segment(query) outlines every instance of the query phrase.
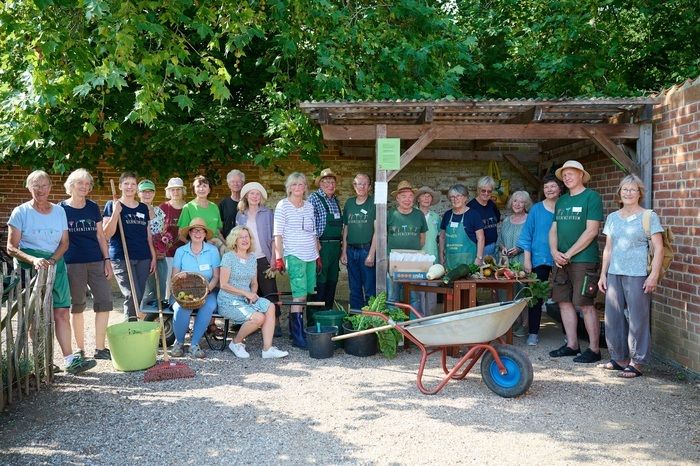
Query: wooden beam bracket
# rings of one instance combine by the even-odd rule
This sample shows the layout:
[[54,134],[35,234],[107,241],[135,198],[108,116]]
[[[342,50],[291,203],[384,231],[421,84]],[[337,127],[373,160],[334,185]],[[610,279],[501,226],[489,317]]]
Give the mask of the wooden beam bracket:
[[628,157],[626,153],[621,149],[606,135],[602,132],[600,132],[593,128],[583,128],[584,132],[586,132],[598,148],[604,153],[620,168],[627,174],[634,174],[639,176],[640,172],[638,165]]

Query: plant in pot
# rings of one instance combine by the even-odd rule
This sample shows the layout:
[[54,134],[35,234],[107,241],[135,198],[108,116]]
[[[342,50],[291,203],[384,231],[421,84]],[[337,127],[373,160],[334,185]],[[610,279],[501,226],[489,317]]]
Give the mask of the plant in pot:
[[[346,340],[345,347],[346,352],[360,356],[368,356],[376,353],[377,342],[378,342],[380,351],[388,358],[394,358],[396,355],[397,348],[402,336],[396,329],[387,329],[376,333],[353,338]],[[357,313],[349,315],[345,318],[343,326],[345,333],[349,333],[384,326],[388,323],[381,318]],[[404,321],[407,317],[403,311],[394,307],[388,307],[386,304],[386,292],[381,292],[375,297],[369,297],[368,306],[363,307],[363,311],[381,312],[396,322]],[[362,345],[357,352],[362,354],[357,354],[351,340],[355,340],[358,346]]]

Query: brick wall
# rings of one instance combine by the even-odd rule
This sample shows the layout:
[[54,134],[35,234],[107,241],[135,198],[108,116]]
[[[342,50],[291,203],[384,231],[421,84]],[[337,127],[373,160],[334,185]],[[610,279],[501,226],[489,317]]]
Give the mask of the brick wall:
[[672,360],[700,374],[700,188],[700,105],[700,77],[693,82],[688,82],[670,89],[661,95],[654,113],[653,190],[653,207],[660,216],[664,224],[670,226],[675,236],[676,253],[671,267],[658,292],[654,294],[652,325],[655,352],[661,357]]

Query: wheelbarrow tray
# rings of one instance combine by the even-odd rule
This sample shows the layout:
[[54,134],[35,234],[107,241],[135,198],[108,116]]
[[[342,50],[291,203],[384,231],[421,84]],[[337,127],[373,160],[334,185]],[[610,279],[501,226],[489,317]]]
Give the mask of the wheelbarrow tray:
[[502,303],[496,303],[478,307],[459,310],[409,321],[403,322],[397,324],[407,331],[425,346],[443,346],[472,344],[492,341],[504,335],[509,329],[518,316],[525,308],[527,304],[527,300],[520,300]]

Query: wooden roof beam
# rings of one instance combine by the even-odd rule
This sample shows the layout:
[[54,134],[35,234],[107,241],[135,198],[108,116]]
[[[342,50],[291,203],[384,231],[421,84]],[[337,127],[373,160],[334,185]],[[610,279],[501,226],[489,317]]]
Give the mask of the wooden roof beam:
[[425,108],[418,118],[416,123],[420,124],[431,123],[433,122],[433,107],[431,106],[426,106]]
[[639,176],[640,172],[639,168],[636,163],[631,160],[624,151],[615,144],[607,135],[592,128],[584,128],[584,131],[589,135],[591,139],[601,151],[602,151],[617,165],[627,174],[634,174]]
[[[419,153],[415,158],[420,159],[468,161],[488,161],[493,160],[498,161],[502,160],[506,152],[502,150],[494,151],[478,151],[466,149],[438,149],[426,148]],[[371,147],[341,146],[339,149],[342,156],[364,159],[371,159],[375,157],[376,148]],[[531,163],[535,163],[539,161],[540,157],[538,153],[534,151],[528,152],[515,152],[511,150],[506,153],[512,154],[522,162]]]
[[400,170],[404,168],[426,147],[435,139],[439,137],[440,131],[439,127],[431,127],[401,155],[400,166],[399,170],[387,171],[387,182],[391,180]]
[[540,121],[542,117],[543,112],[542,107],[538,106],[532,106],[532,107],[524,109],[514,116],[505,121],[504,123],[509,124],[525,124],[530,123],[534,121]]
[[514,167],[533,188],[539,189],[541,183],[539,179],[532,175],[525,165],[522,164],[515,155],[511,154],[504,154],[503,158]]
[[[419,139],[428,131],[433,128],[440,128],[440,134],[439,139],[456,140],[518,140],[587,139],[591,137],[586,128],[594,130],[596,134],[602,134],[611,139],[638,139],[640,131],[638,125],[626,124],[609,125],[605,124],[588,125],[578,124],[549,124],[545,123],[529,124],[492,124],[443,125],[386,125],[387,137],[405,139]],[[321,125],[324,140],[376,140],[376,125]]]

